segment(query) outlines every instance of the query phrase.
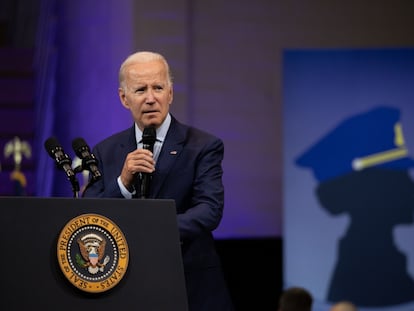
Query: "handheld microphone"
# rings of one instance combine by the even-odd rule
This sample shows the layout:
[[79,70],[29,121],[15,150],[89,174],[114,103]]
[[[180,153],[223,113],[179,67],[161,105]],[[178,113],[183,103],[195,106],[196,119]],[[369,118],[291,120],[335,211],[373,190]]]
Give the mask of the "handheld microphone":
[[91,173],[91,177],[93,181],[95,181],[101,178],[101,174],[98,168],[98,162],[94,154],[92,154],[89,147],[84,139],[79,137],[79,138],[74,139],[72,142],[72,147],[76,154],[82,161],[81,169],[86,169]]
[[[145,127],[142,136],[143,149],[145,149],[149,150],[153,153],[153,149],[156,139],[156,131],[155,127],[151,126],[152,127]],[[140,190],[141,198],[146,198],[149,194],[151,178],[151,174],[147,173],[142,173],[141,176],[141,181]]]
[[57,167],[60,169],[64,170],[65,173],[69,180],[72,180],[75,176],[75,174],[71,167],[72,161],[70,157],[65,153],[62,147],[58,141],[55,137],[51,137],[46,140],[44,144],[45,148],[48,153],[56,162]]

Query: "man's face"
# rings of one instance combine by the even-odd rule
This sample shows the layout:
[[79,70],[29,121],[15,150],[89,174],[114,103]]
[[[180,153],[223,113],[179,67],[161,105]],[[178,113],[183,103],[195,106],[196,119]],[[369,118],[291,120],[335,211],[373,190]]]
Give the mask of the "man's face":
[[120,100],[125,107],[130,110],[134,120],[142,131],[146,126],[154,126],[158,128],[162,123],[168,114],[169,108],[173,98],[173,92],[172,87],[168,82],[167,71],[162,61],[152,61],[145,63],[135,63],[128,65],[125,69],[125,80],[124,86],[119,89]]

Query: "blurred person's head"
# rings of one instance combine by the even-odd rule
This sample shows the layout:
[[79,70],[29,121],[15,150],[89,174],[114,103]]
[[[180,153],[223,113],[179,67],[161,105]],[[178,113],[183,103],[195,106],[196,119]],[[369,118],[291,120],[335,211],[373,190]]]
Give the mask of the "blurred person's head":
[[348,301],[341,301],[332,305],[329,311],[357,311],[357,307],[352,303]]
[[312,295],[305,289],[301,287],[292,287],[285,290],[282,294],[279,300],[279,311],[311,311],[313,300]]

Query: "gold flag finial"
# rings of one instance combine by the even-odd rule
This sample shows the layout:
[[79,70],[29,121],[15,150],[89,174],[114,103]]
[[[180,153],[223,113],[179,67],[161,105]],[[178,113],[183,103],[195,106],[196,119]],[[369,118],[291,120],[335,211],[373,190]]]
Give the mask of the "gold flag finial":
[[18,196],[22,196],[26,195],[26,189],[27,182],[25,174],[21,170],[21,164],[23,157],[30,158],[32,153],[31,148],[28,142],[20,140],[16,135],[13,139],[6,143],[4,150],[4,154],[6,158],[13,156],[14,166],[14,170],[10,173],[10,178],[13,183],[14,187],[14,195]]
[[6,158],[12,155],[13,155],[13,158],[15,166],[15,170],[19,171],[20,169],[23,156],[27,158],[31,158],[31,149],[30,144],[26,141],[22,141],[19,137],[15,136],[13,140],[12,140],[7,143],[6,144],[4,148],[4,155]]

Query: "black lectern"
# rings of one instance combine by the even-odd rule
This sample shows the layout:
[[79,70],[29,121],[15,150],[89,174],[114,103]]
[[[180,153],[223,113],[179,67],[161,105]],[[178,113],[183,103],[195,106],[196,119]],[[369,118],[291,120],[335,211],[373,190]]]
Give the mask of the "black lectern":
[[[0,247],[1,289],[0,310],[23,310],[27,309],[44,310],[88,310],[95,309],[116,310],[175,311],[188,311],[174,200],[154,200],[96,199],[5,197],[0,199],[0,207],[2,222],[0,229]],[[60,238],[62,229],[73,219],[80,215],[100,214],[115,223],[123,233],[128,244],[129,256],[128,266],[124,275],[117,285],[108,290],[96,293],[86,292],[73,285],[68,278],[77,278],[68,272],[69,277],[63,273],[57,257],[57,244]],[[69,225],[67,234],[71,232],[73,226]],[[116,244],[117,234],[112,242]]]

